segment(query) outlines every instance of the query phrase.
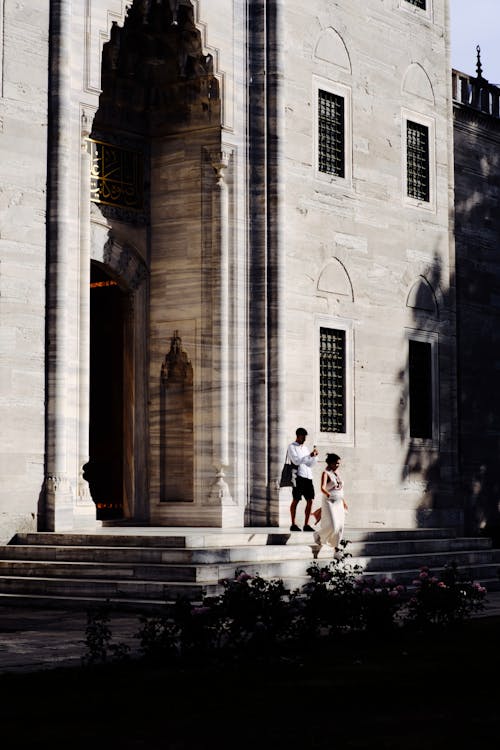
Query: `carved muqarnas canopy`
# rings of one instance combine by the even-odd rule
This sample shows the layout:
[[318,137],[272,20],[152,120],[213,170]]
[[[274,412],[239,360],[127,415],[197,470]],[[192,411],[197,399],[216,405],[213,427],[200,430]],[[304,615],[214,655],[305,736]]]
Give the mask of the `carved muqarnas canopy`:
[[216,123],[220,117],[220,109],[218,83],[213,73],[213,58],[204,52],[200,33],[194,22],[193,9],[189,0],[136,0],[128,10],[123,27],[113,23],[110,39],[103,47],[102,68],[102,92],[94,126],[103,129],[119,126],[123,130],[143,135],[175,132],[184,127],[205,126],[211,122]]

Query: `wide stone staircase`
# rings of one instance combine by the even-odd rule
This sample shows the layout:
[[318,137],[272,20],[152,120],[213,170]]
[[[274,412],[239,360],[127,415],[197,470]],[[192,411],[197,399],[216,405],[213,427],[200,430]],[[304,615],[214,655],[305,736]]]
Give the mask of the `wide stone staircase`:
[[[204,594],[215,595],[223,590],[221,579],[232,578],[238,569],[267,578],[281,578],[289,589],[297,589],[308,580],[307,569],[315,560],[323,566],[332,556],[332,551],[314,544],[312,533],[291,533],[287,530],[274,528],[247,528],[234,530],[136,527],[103,528],[93,533],[35,533],[17,534],[8,545],[0,546],[0,603],[47,607],[72,607],[88,609],[106,602],[113,608],[155,612],[181,595],[200,602]],[[459,537],[448,529],[419,529],[381,530],[348,528],[345,533],[352,564],[360,565],[366,575],[391,577],[410,586],[421,566],[428,565],[437,576],[451,560],[475,580],[486,586],[489,591],[500,590],[500,550],[494,549],[490,539],[482,537]]]

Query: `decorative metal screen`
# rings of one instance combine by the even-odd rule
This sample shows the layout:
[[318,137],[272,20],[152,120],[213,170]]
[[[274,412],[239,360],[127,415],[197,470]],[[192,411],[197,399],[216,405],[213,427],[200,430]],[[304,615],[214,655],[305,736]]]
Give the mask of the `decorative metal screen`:
[[318,90],[318,152],[319,172],[335,175],[343,178],[345,174],[345,158],[344,153],[345,149],[344,136],[344,98],[326,91]]
[[89,139],[91,156],[91,201],[98,203],[134,210],[142,210],[144,201],[143,190],[143,166],[144,156],[142,152],[95,140]]
[[345,331],[321,327],[320,332],[320,432],[346,433],[345,397],[345,377],[346,357],[345,346],[346,342]]
[[427,126],[407,120],[407,192],[408,196],[422,201],[429,201],[430,190],[429,183],[429,131]]
[[408,3],[413,5],[421,9],[425,10],[426,8],[426,0],[407,0]]

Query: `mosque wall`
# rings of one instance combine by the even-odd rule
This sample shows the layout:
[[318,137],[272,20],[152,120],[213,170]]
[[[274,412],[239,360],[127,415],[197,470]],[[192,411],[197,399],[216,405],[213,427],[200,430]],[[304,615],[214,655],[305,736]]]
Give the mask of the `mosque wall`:
[[1,0],[0,5],[0,390],[0,538],[7,539],[17,530],[36,530],[39,500],[44,480],[45,318],[45,238],[47,159],[47,87],[49,2],[44,0],[19,4]]
[[[51,68],[48,57],[49,14],[66,5],[37,0],[17,4],[0,0],[0,359],[2,426],[0,433],[0,538],[9,539],[15,531],[39,528],[96,528],[95,512],[81,468],[88,458],[89,314],[90,263],[106,270],[127,296],[124,331],[124,516],[160,524],[230,526],[288,524],[290,496],[276,486],[284,451],[299,425],[309,430],[308,444],[341,454],[352,526],[462,526],[464,519],[470,529],[491,527],[498,479],[493,469],[497,457],[495,357],[485,374],[469,364],[486,359],[496,326],[495,206],[497,132],[486,115],[474,122],[462,112],[455,120],[455,177],[453,161],[452,84],[450,74],[448,1],[368,0],[253,2],[238,0],[179,0],[180,14],[193,11],[190,37],[164,55],[183,77],[188,63],[203,68],[200,80],[212,81],[174,127],[161,109],[153,130],[141,129],[136,101],[129,102],[135,128],[108,117],[112,87],[102,97],[102,68],[113,85],[113,34],[126,24],[130,4],[122,0],[89,0],[73,4]],[[89,202],[91,156],[87,139],[97,137],[144,143],[148,161],[149,214],[135,221]],[[192,416],[179,422],[180,436],[165,443],[165,426],[177,427],[165,399],[169,389]],[[459,288],[459,393],[457,397],[455,271]],[[140,51],[152,71],[164,61],[152,50]],[[462,429],[464,478],[460,485],[457,438]],[[163,457],[168,456],[175,480],[165,476]],[[157,5],[146,2],[133,6],[146,14]],[[454,207],[459,253],[455,266]],[[322,460],[314,472],[318,495]],[[62,116],[51,121],[55,101]],[[49,97],[49,79],[60,87]]]

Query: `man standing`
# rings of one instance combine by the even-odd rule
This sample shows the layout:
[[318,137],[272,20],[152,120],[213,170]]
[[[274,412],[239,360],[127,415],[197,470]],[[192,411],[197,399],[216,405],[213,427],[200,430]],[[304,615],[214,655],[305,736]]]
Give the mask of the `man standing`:
[[297,505],[303,496],[306,503],[303,531],[313,531],[312,527],[308,523],[312,507],[312,503],[315,496],[311,467],[316,463],[316,456],[319,454],[315,446],[311,452],[305,444],[305,440],[308,433],[305,428],[299,427],[296,431],[296,440],[289,445],[287,451],[288,460],[297,466],[297,473],[295,483],[292,492],[292,502],[290,507],[291,519],[290,531],[301,531],[295,522]]

